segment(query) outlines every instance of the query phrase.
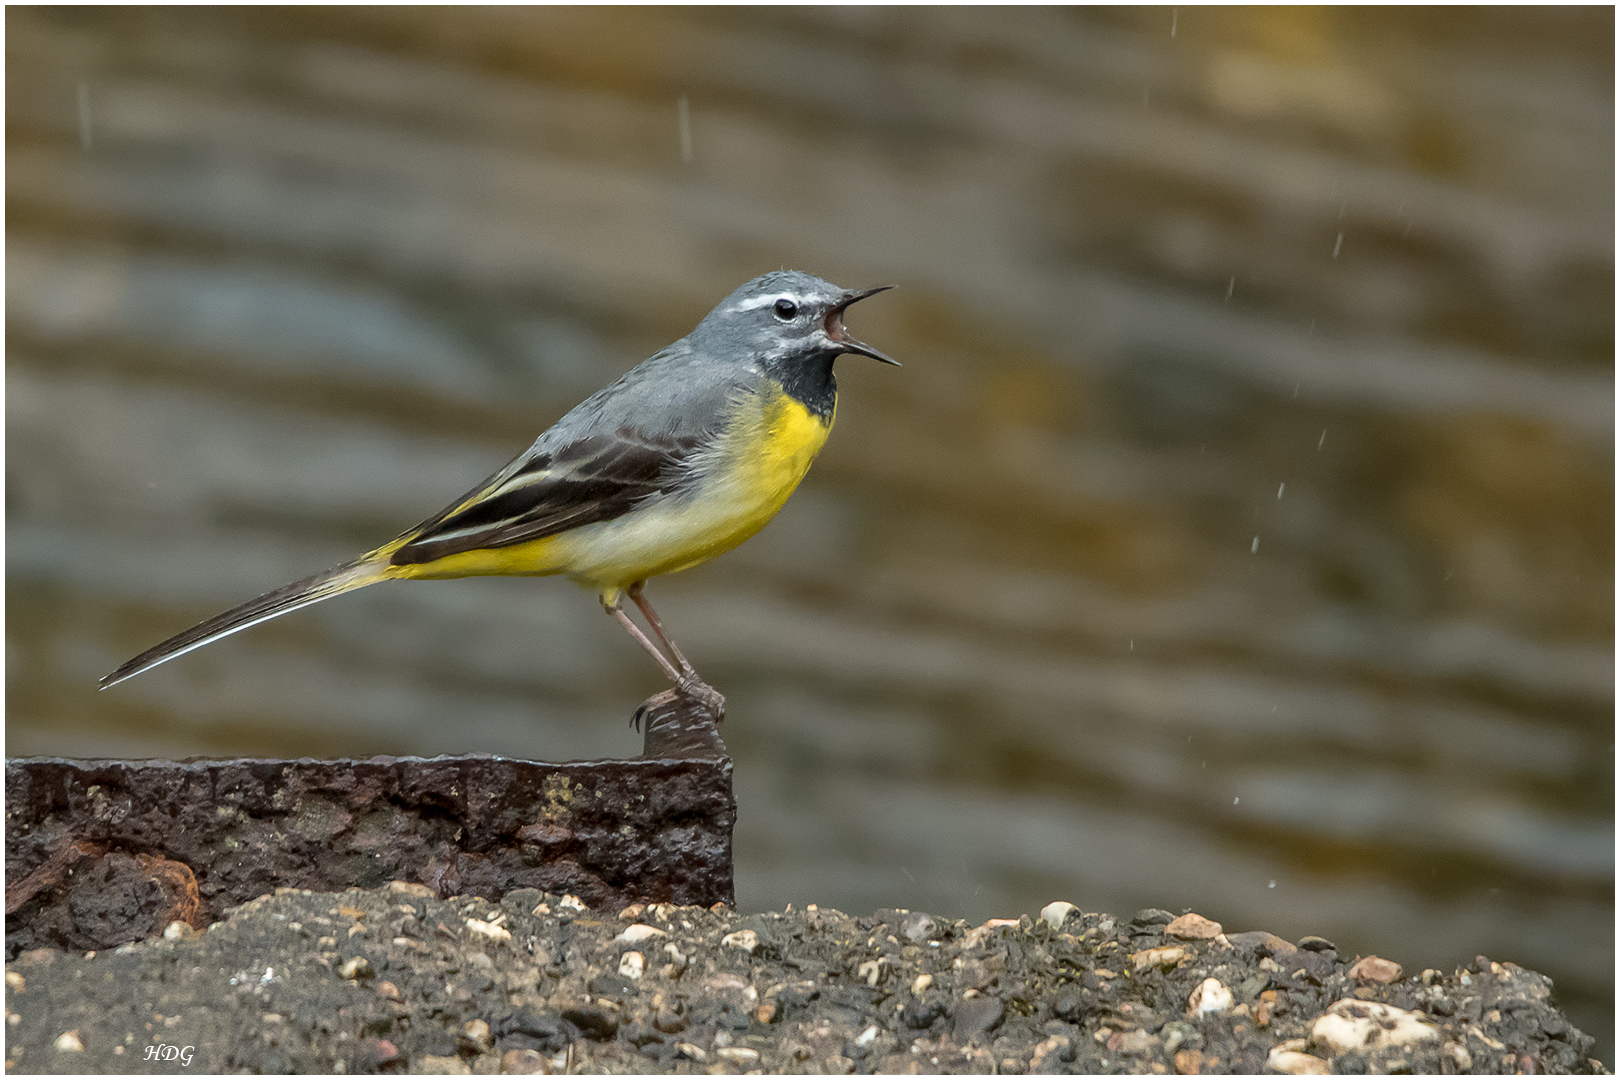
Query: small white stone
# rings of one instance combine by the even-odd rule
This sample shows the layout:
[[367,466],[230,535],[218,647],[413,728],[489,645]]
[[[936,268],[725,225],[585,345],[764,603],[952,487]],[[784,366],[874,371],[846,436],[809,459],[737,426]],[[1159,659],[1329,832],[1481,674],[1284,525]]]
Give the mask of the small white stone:
[[166,926],[162,934],[164,939],[172,941],[189,939],[196,936],[196,931],[188,924],[180,920],[174,920]]
[[60,1035],[54,1042],[55,1049],[60,1052],[82,1052],[84,1047],[77,1030],[69,1030]]
[[559,909],[570,909],[576,912],[582,912],[586,910],[586,906],[578,896],[570,895],[564,895],[557,905]]
[[1364,1053],[1387,1047],[1403,1046],[1418,1042],[1440,1039],[1440,1029],[1423,1018],[1422,1014],[1375,1002],[1354,998],[1346,998],[1334,1003],[1327,1012],[1312,1023],[1310,1030],[1310,1043],[1337,1053],[1353,1051]]
[[1447,1041],[1442,1048],[1443,1052],[1452,1060],[1459,1074],[1467,1074],[1472,1072],[1472,1060],[1470,1052],[1461,1043],[1453,1041]]
[[474,918],[467,918],[465,921],[468,928],[476,933],[496,941],[512,941],[512,935],[507,929],[495,922],[488,922]]
[[648,925],[637,923],[626,928],[614,938],[614,942],[625,943],[636,943],[656,937],[667,937],[667,931]]
[[870,1046],[877,1038],[880,1030],[877,1025],[870,1025],[856,1037],[854,1041],[857,1046],[864,1047]]
[[1268,1055],[1267,1066],[1285,1075],[1327,1075],[1332,1073],[1331,1062],[1304,1052],[1305,1039],[1293,1039],[1274,1047]]
[[373,974],[373,968],[368,959],[362,956],[356,956],[342,964],[338,969],[338,973],[343,980],[354,980],[359,978],[368,977]]
[[1173,967],[1192,955],[1187,948],[1178,945],[1161,947],[1143,950],[1131,955],[1135,972],[1140,973],[1155,967]]
[[1060,929],[1069,914],[1077,909],[1075,905],[1061,901],[1057,901],[1044,906],[1040,912],[1040,919],[1055,930]]
[[759,947],[758,935],[754,931],[745,929],[724,936],[721,940],[722,946],[737,948],[751,952]]
[[760,1055],[757,1050],[745,1047],[725,1047],[715,1051],[717,1058],[742,1066],[751,1066],[758,1062]]
[[933,981],[933,975],[924,973],[917,976],[912,985],[911,990],[914,995],[921,996],[931,985]]
[[1216,978],[1208,977],[1190,995],[1188,1005],[1189,1011],[1196,1015],[1205,1015],[1224,1012],[1231,1008],[1234,1000],[1231,991]]
[[639,980],[642,976],[645,969],[645,958],[642,953],[635,951],[628,951],[621,956],[618,972],[621,976],[634,980]]

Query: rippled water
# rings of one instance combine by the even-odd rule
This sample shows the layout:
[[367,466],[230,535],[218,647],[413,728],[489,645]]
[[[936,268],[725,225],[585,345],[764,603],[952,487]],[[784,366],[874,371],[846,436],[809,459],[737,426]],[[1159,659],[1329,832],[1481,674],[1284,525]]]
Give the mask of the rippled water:
[[660,675],[585,592],[557,580],[470,581],[370,588],[211,646],[102,695],[93,681],[128,656],[205,616],[376,545],[494,471],[574,402],[677,336],[745,278],[790,265],[850,286],[897,285],[851,313],[854,332],[905,362],[900,371],[845,357],[838,428],[804,486],[770,528],[734,553],[648,590],[684,649],[728,696],[738,795],[738,903],[904,906],[980,920],[1066,898],[1088,909],[1192,908],[1234,929],[1317,935],[1421,969],[1489,956],[1541,969],[1613,1062],[1613,10],[397,9],[11,9],[7,10],[7,754],[170,756],[494,752],[554,759],[636,753],[625,719]]

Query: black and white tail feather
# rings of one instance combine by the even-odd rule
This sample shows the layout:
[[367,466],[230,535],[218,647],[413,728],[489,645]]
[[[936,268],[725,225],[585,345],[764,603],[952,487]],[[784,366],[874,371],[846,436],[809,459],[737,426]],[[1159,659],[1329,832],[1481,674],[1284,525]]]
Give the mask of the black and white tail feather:
[[271,591],[182,632],[133,658],[99,681],[98,688],[105,689],[181,655],[242,630],[297,609],[384,579],[383,567],[387,564],[364,558],[320,573]]

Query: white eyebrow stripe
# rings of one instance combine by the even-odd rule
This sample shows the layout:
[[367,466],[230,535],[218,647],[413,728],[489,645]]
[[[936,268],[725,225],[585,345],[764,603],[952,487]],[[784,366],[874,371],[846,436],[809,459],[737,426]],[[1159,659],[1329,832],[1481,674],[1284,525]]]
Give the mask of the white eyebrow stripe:
[[734,306],[733,310],[738,311],[749,310],[774,304],[779,300],[786,299],[798,303],[796,294],[786,293],[751,298],[740,301]]

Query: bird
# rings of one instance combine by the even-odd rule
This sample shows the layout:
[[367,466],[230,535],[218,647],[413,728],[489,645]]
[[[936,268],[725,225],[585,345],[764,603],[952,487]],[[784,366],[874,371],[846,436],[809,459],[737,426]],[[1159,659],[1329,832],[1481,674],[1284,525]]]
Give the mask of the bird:
[[[667,346],[573,408],[502,469],[426,520],[352,561],[279,588],[198,624],[132,658],[99,681],[102,690],[229,635],[301,608],[377,582],[490,575],[565,576],[596,593],[601,604],[655,660],[679,693],[723,719],[725,698],[702,679],[664,628],[643,592],[648,579],[699,565],[747,541],[774,517],[803,478],[833,428],[838,400],[833,362],[843,354],[859,354],[898,367],[899,362],[850,335],[842,319],[850,306],[891,286],[848,291],[802,271],[781,270],[754,278],[732,292],[685,337]],[[623,608],[626,598],[640,610],[659,645],[640,629]]]

